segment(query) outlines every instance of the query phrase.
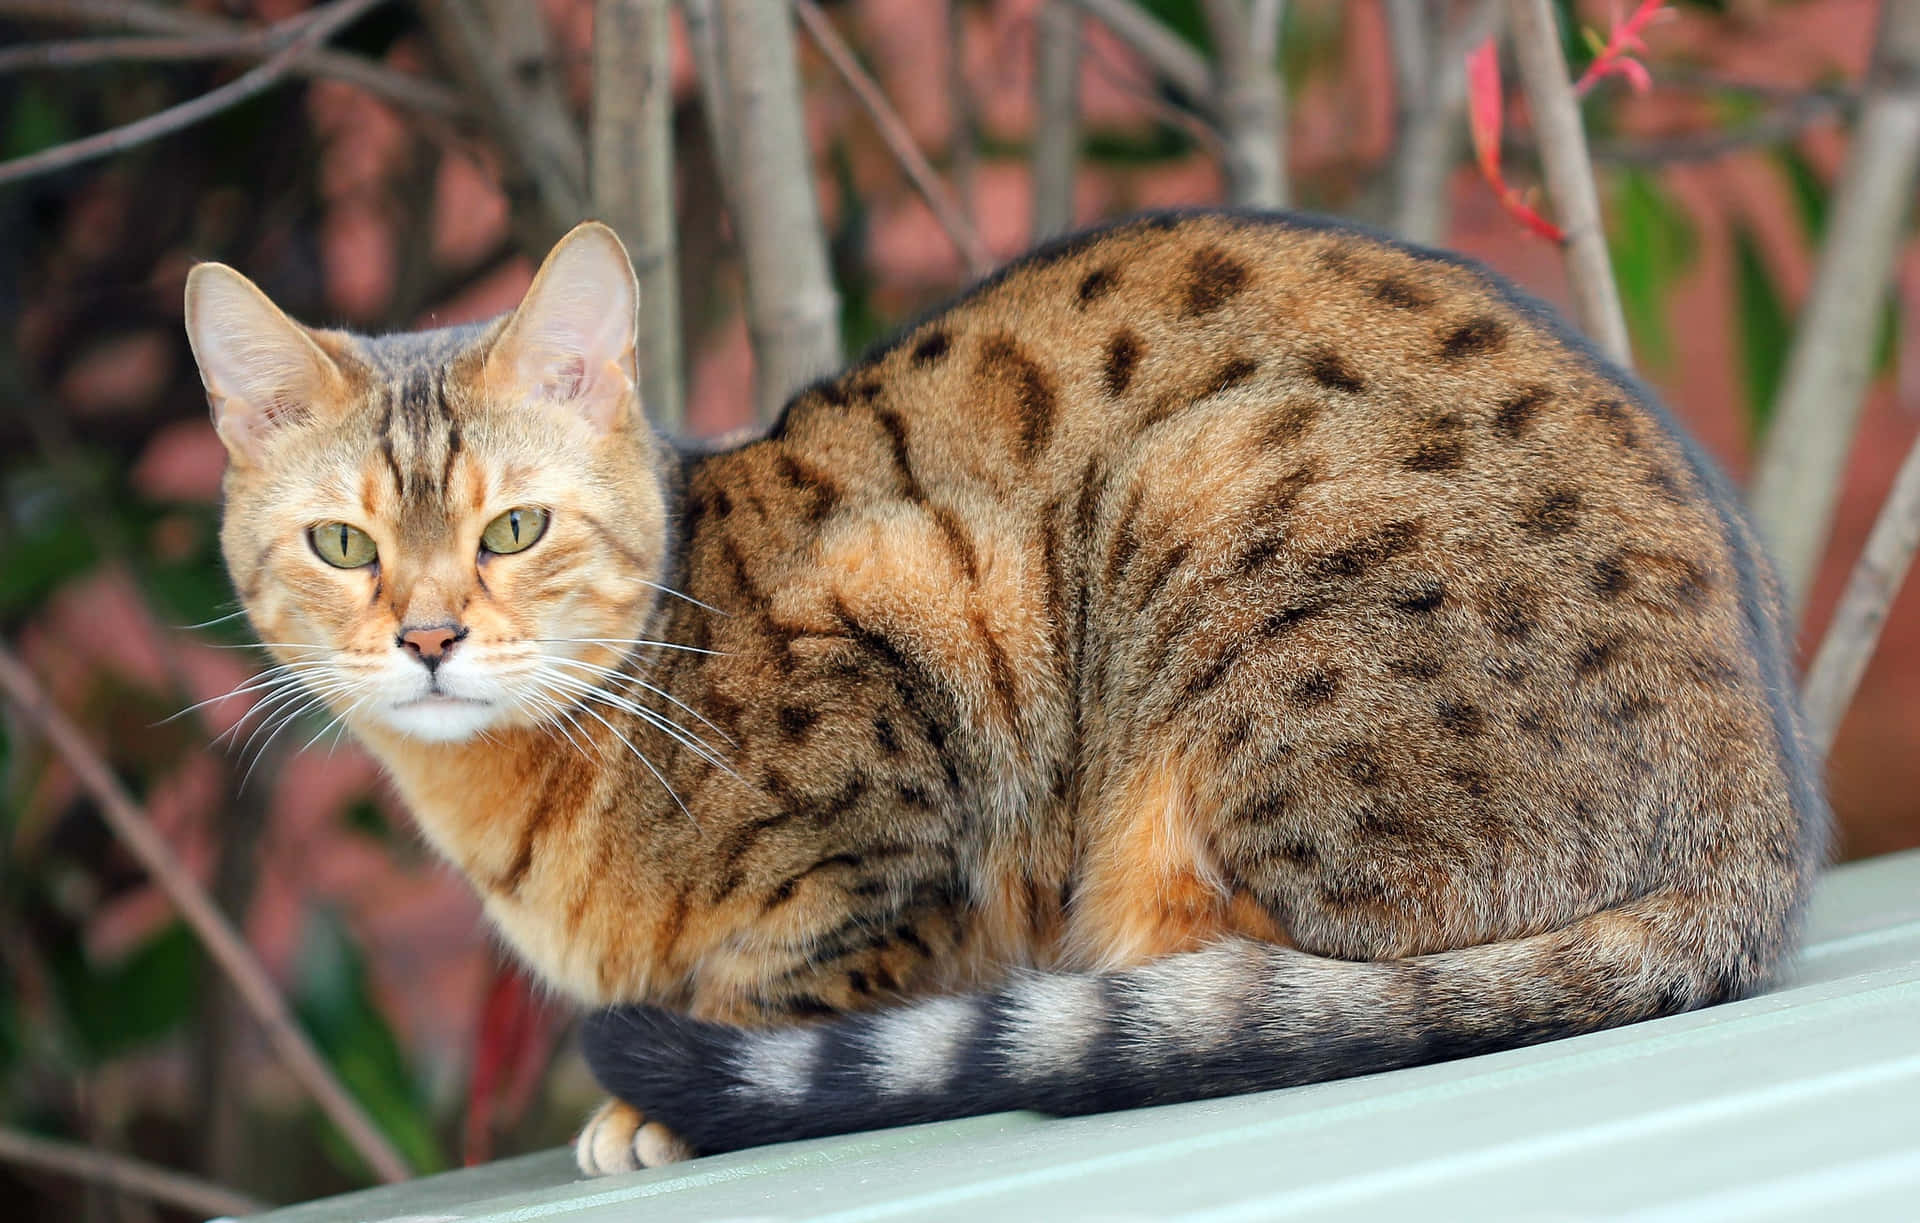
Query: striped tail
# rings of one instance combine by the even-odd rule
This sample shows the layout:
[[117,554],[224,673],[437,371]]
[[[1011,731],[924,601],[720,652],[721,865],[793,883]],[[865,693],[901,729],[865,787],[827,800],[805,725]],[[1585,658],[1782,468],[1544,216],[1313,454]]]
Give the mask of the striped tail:
[[605,1089],[673,1129],[703,1155],[773,1142],[1018,1109],[1070,1116],[1286,1087],[1524,1046],[1686,1010],[1740,996],[1763,985],[1791,936],[1800,897],[1661,892],[1534,937],[1400,960],[1362,962],[1327,959],[1267,944],[1234,939],[1108,975],[1021,973],[993,992],[923,1000],[803,1027],[743,1030],[641,1005],[613,1008],[589,1018],[582,1043],[589,1066]]

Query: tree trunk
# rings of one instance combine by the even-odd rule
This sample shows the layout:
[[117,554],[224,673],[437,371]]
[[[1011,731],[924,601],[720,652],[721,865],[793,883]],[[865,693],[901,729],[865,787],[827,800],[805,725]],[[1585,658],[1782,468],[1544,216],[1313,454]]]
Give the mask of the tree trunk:
[[829,277],[827,253],[805,134],[790,10],[786,4],[755,0],[719,0],[719,41],[733,160],[724,175],[746,270],[749,328],[756,362],[756,401],[761,419],[770,421],[793,391],[837,367],[841,358],[838,324],[839,300]]
[[1038,17],[1037,40],[1036,103],[1037,114],[1033,158],[1033,202],[1032,237],[1037,241],[1071,230],[1075,221],[1074,192],[1078,162],[1079,128],[1079,83],[1082,39],[1080,14],[1065,0],[1047,0]]
[[683,366],[676,253],[675,198],[672,139],[673,102],[670,71],[671,25],[669,0],[596,0],[593,48],[594,85],[591,136],[591,191],[594,211],[617,231],[628,246],[640,284],[639,383],[642,401],[653,420],[665,431],[676,432],[684,425]]
[[1826,240],[1819,255],[1813,285],[1793,339],[1767,439],[1754,478],[1752,501],[1762,534],[1773,548],[1794,609],[1802,607],[1829,535],[1833,513],[1871,375],[1879,316],[1896,268],[1898,244],[1911,206],[1920,154],[1920,2],[1891,0],[1884,6],[1862,114],[1831,204]]

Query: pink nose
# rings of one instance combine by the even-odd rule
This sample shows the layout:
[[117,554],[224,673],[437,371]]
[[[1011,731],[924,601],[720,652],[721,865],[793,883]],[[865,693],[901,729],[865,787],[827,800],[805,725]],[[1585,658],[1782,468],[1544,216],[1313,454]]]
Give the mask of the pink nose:
[[466,630],[460,626],[448,624],[434,625],[403,629],[399,636],[399,644],[422,661],[432,671],[466,634]]

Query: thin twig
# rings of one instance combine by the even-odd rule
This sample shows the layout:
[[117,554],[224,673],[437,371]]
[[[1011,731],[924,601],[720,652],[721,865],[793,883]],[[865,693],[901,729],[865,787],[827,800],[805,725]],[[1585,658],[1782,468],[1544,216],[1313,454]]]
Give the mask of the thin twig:
[[[521,6],[521,0],[490,0],[484,13],[474,0],[419,0],[418,8],[436,48],[455,75],[477,101],[507,163],[507,193],[514,202],[522,242],[536,252],[543,251],[585,214],[585,151],[567,116],[558,113],[553,89],[537,69],[531,82],[516,77],[514,58],[528,50],[515,37],[545,37],[539,14]],[[499,29],[491,18],[503,18],[509,29]],[[523,18],[537,23],[530,30]]]
[[705,121],[724,196],[734,199],[736,188],[727,179],[735,164],[734,134],[727,108],[725,70],[721,59],[719,22],[714,9],[714,0],[680,0],[688,42],[692,53]]
[[1475,0],[1442,30],[1434,30],[1427,20],[1434,6],[1427,0],[1392,0],[1387,9],[1390,33],[1396,44],[1397,88],[1407,92],[1400,105],[1393,180],[1393,229],[1411,241],[1430,245],[1444,240],[1449,212],[1447,181],[1464,147],[1464,125],[1460,122],[1466,103],[1465,56],[1473,47],[1496,35],[1503,9],[1498,0]]
[[1137,5],[1125,0],[1070,0],[1083,12],[1100,22],[1160,76],[1178,89],[1188,103],[1210,114],[1215,111],[1212,72],[1205,59],[1177,34]]
[[1810,741],[1823,756],[1830,747],[1876,645],[1892,605],[1903,584],[1920,541],[1920,444],[1917,440],[1905,458],[1853,570],[1804,683],[1802,700]]
[[262,63],[232,81],[198,97],[123,126],[0,163],[0,185],[79,164],[92,159],[123,152],[206,119],[279,83],[301,56],[384,0],[336,0],[314,11],[288,43]]
[[864,70],[828,18],[809,0],[793,0],[795,13],[813,41],[867,113],[886,144],[957,249],[972,276],[982,276],[992,269],[993,258],[952,193],[946,188],[877,84]]
[[1081,15],[1064,0],[1047,0],[1037,15],[1036,126],[1032,158],[1033,190],[1032,234],[1036,240],[1054,236],[1071,228],[1075,218],[1075,189],[1079,159],[1079,92],[1082,40]]
[[38,727],[97,804],[107,824],[163,890],[240,994],[289,1070],[311,1094],[322,1111],[383,1181],[400,1181],[410,1176],[404,1159],[342,1085],[298,1025],[264,967],[163,838],[79,729],[56,707],[29,670],[12,651],[0,645],[0,691],[30,721]]
[[[1592,155],[1596,164],[1650,167],[1708,161],[1752,149],[1787,143],[1814,125],[1841,120],[1858,101],[1846,93],[1827,90],[1809,90],[1770,111],[1736,127],[1637,140],[1619,140],[1593,144]],[[1515,151],[1526,151],[1529,143],[1524,140],[1513,141]]]
[[[162,35],[256,38],[261,29],[189,9],[130,0],[0,0],[0,16],[73,23]],[[399,106],[443,117],[461,116],[468,110],[465,102],[456,92],[422,77],[393,69],[354,54],[315,47],[300,58],[291,71],[302,76],[335,78]],[[251,50],[233,53],[242,56],[267,56],[276,48],[263,44]]]
[[9,1128],[0,1128],[0,1160],[17,1166],[62,1175],[202,1216],[238,1216],[255,1214],[269,1209],[269,1205],[239,1192],[133,1158],[101,1151],[74,1143],[48,1139]]
[[762,420],[770,420],[792,392],[840,365],[839,298],[830,278],[826,244],[804,126],[791,10],[787,5],[760,0],[719,0],[719,50],[724,72],[734,158],[725,180],[732,189],[728,204],[745,262],[749,333],[755,357],[756,403]]
[[590,183],[593,208],[627,243],[640,285],[638,373],[642,403],[653,420],[666,432],[679,431],[684,419],[673,157],[670,0],[596,0],[593,45],[593,105],[590,129]]
[[0,49],[0,74],[32,69],[72,69],[101,64],[152,63],[226,58],[272,51],[306,22],[307,13],[269,27],[241,32],[177,37],[124,36],[35,43]]
[[[1251,24],[1253,13],[1244,0],[1206,0],[1203,6],[1216,59],[1215,98],[1228,149],[1224,167],[1228,200],[1235,205],[1262,208],[1284,207],[1287,197],[1283,92],[1274,59],[1283,5],[1261,5],[1261,14],[1273,24],[1273,29],[1255,30]],[[1270,49],[1262,59],[1261,47]]]
[[1578,321],[1603,353],[1630,368],[1632,357],[1623,313],[1608,254],[1598,197],[1577,100],[1572,90],[1551,0],[1509,0],[1509,14],[1518,64],[1541,148],[1543,168],[1559,225],[1564,229],[1568,275]]
[[946,58],[946,89],[950,112],[948,163],[953,195],[960,216],[972,227],[976,218],[976,193],[978,176],[980,124],[973,88],[967,74],[965,0],[946,0],[947,37]]
[[1756,468],[1751,498],[1762,536],[1773,546],[1792,607],[1802,608],[1829,536],[1834,507],[1873,370],[1878,316],[1889,290],[1920,164],[1920,4],[1908,0],[1884,5],[1861,115],[1835,191],[1811,289],[1790,346],[1767,437]]
[[[1138,56],[1124,63],[1108,53],[1109,49],[1099,41],[1084,40],[1086,61],[1103,79],[1125,93],[1131,101],[1161,123],[1185,136],[1208,156],[1224,160],[1227,149],[1219,131],[1200,112],[1173,103],[1163,96],[1155,78],[1142,79],[1138,70]],[[1065,0],[1078,8],[1080,0]]]

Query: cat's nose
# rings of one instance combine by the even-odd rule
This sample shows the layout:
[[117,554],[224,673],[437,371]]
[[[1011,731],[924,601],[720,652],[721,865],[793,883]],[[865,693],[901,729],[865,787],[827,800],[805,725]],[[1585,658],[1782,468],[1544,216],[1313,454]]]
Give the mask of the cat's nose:
[[424,664],[430,673],[434,672],[455,645],[467,635],[467,630],[461,626],[449,623],[403,628],[396,642],[401,648],[410,652]]

